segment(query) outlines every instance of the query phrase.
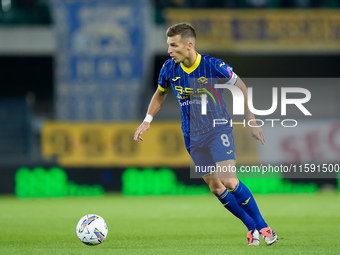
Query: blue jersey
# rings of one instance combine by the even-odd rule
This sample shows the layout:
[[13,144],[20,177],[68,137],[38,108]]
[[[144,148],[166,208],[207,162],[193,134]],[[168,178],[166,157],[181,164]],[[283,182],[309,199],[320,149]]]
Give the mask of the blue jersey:
[[[167,91],[171,86],[180,105],[181,111],[181,125],[182,131],[185,136],[197,136],[205,133],[213,129],[213,123],[214,119],[223,119],[230,120],[230,116],[227,112],[225,102],[222,97],[222,93],[223,89],[214,88],[214,84],[228,83],[235,84],[237,80],[237,75],[233,73],[232,68],[221,60],[207,55],[197,53],[197,57],[195,63],[189,68],[185,67],[182,63],[177,63],[172,59],[167,60],[161,69],[158,81],[158,87],[162,92]],[[202,94],[206,94],[206,115],[202,114]]]

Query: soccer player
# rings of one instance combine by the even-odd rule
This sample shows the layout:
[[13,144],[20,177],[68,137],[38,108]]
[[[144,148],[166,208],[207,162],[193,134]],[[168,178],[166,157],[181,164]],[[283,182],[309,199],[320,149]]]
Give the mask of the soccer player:
[[[235,171],[220,172],[211,170],[213,165],[217,169],[235,169],[235,152],[231,125],[213,125],[215,119],[230,121],[230,117],[227,112],[225,103],[222,97],[222,89],[215,89],[213,84],[224,83],[238,87],[243,93],[246,102],[247,102],[247,89],[245,85],[228,64],[219,59],[196,52],[195,48],[196,34],[195,29],[187,23],[180,23],[169,27],[166,33],[167,37],[168,51],[171,58],[165,62],[160,72],[157,89],[150,102],[145,119],[134,134],[134,141],[143,141],[142,134],[150,128],[150,124],[153,118],[160,109],[171,86],[180,105],[181,113],[181,126],[184,137],[186,148],[196,166],[200,166],[206,171],[199,171],[202,177],[209,187],[212,193],[218,198],[225,208],[241,220],[248,229],[247,237],[248,245],[260,245],[260,235],[268,246],[279,240],[277,234],[267,225],[260,212],[253,196],[249,189],[238,179]],[[261,128],[254,123],[250,128],[251,135],[265,145],[265,139]],[[248,120],[255,118],[245,102],[246,116]],[[207,173],[206,169],[211,169]]]

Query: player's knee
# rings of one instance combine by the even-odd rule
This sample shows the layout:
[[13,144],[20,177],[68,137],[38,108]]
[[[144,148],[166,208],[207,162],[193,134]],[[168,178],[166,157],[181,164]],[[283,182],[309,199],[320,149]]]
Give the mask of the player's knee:
[[228,189],[229,190],[233,190],[236,186],[238,182],[238,179],[236,178],[229,178],[221,180],[222,184],[223,182],[224,187]]
[[214,195],[218,195],[217,196],[222,194],[224,192],[225,188],[224,186],[220,185],[209,185],[209,187],[211,191]]

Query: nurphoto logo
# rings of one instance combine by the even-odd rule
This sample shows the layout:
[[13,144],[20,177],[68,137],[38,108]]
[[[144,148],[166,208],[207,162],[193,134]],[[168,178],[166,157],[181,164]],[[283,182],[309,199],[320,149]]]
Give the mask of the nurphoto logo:
[[[281,87],[281,116],[286,116],[287,112],[286,110],[288,104],[294,105],[306,116],[310,116],[312,115],[306,108],[303,104],[307,103],[311,99],[311,95],[310,91],[304,88],[294,87]],[[293,119],[264,119],[266,120],[258,119],[251,119],[247,121],[244,119],[240,122],[233,122],[233,120],[229,121],[225,119],[214,119],[213,126],[229,124],[232,126],[238,124],[242,124],[245,128],[246,124],[251,127],[257,123],[261,123],[258,125],[263,126],[265,122],[270,122],[272,127],[274,127],[276,122],[280,122],[283,127],[294,127],[298,124],[297,120]],[[233,115],[244,115],[245,113],[244,107],[245,103],[244,95],[240,88],[233,85],[223,84],[215,84],[214,88],[219,88],[228,89],[232,93],[233,101]],[[261,116],[267,116],[275,112],[278,106],[278,88],[273,86],[272,91],[272,104],[270,108],[265,110],[261,110],[255,109],[253,102],[253,88],[249,86],[248,91],[248,100],[247,104],[249,109],[253,114]],[[201,98],[201,114],[206,116],[207,112],[207,95],[202,93]],[[288,98],[288,94],[293,94],[291,93],[302,95],[304,96],[301,98]]]

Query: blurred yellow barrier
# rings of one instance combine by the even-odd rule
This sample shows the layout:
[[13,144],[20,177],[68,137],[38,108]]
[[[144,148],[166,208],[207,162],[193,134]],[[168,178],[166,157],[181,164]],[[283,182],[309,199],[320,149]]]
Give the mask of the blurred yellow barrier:
[[[190,158],[185,148],[184,141],[179,122],[153,122],[150,129],[143,135],[144,141],[140,142],[133,141],[133,136],[136,129],[140,123],[93,123],[49,122],[44,125],[42,135],[42,155],[46,158],[56,157],[58,163],[62,166],[80,167],[81,166],[102,167],[107,166],[117,166],[125,167],[130,166],[143,167],[147,166],[160,167],[166,166],[175,167],[189,167],[190,163]],[[255,139],[251,138],[248,129],[235,127],[236,153],[238,164],[254,164],[258,163],[258,157]]]
[[215,50],[241,51],[340,51],[340,37],[339,33],[340,25],[340,10],[336,9],[323,9],[303,10],[299,9],[281,10],[276,9],[264,10],[224,10],[202,9],[194,10],[172,9],[168,9],[165,14],[168,25],[183,22],[188,22],[196,28],[197,35],[199,39],[198,50],[217,51]]

